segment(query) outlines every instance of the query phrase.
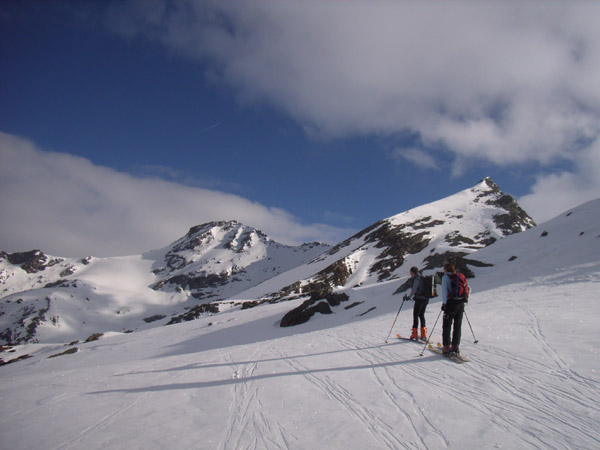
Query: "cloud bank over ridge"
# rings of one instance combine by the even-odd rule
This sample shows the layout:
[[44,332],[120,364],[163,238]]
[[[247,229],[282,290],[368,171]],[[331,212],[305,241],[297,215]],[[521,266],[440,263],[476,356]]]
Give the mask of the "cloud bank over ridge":
[[284,210],[265,206],[236,195],[184,185],[157,178],[139,177],[94,164],[86,158],[41,150],[28,140],[0,132],[0,203],[3,207],[0,222],[0,249],[11,252],[37,248],[56,256],[72,257],[95,256],[118,256],[141,253],[167,244],[184,235],[190,226],[216,220],[237,220],[260,229],[279,242],[293,245],[315,240],[334,243],[350,235],[353,231],[320,224],[303,225]]

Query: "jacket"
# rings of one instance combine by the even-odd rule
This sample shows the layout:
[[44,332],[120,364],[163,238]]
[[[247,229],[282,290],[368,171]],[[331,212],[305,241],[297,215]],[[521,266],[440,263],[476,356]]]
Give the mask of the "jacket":
[[423,279],[418,275],[414,277],[413,278],[412,287],[410,292],[409,297],[415,299],[427,299],[427,297],[423,295],[425,287],[424,286]]

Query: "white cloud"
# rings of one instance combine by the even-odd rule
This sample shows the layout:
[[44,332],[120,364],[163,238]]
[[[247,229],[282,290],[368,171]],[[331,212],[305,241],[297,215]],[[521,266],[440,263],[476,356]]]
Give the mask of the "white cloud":
[[243,100],[265,100],[281,108],[304,124],[329,136],[369,133],[394,133],[408,129],[421,135],[424,143],[443,143],[458,154],[473,155],[501,164],[530,160],[543,162],[558,157],[582,135],[599,135],[598,119],[600,103],[600,29],[592,18],[600,16],[600,6],[591,2],[568,3],[476,2],[310,1],[280,2],[253,0],[244,2],[188,0],[161,9],[157,4],[112,11],[111,17],[127,35],[143,34],[189,56],[210,61],[213,77],[231,85]]
[[531,193],[518,199],[519,204],[539,223],[549,220],[569,209],[590,200],[600,198],[600,140],[597,140],[594,144],[590,145],[585,152],[581,152],[576,161],[576,170],[572,172],[563,171],[563,172],[537,176]]
[[40,150],[28,140],[0,132],[0,249],[11,252],[28,250],[36,248],[57,256],[114,256],[139,253],[166,245],[184,235],[191,226],[215,220],[235,220],[259,228],[274,239],[284,243],[295,244],[315,240],[336,243],[354,232],[321,224],[300,225],[291,214],[278,208],[271,208],[235,195],[217,191],[186,186],[156,178],[137,177],[108,168],[95,165],[87,159],[66,154]]
[[[543,168],[583,158],[591,151],[586,143],[596,141],[600,135],[600,47],[600,2],[519,2],[425,1],[421,2],[326,0],[284,1],[255,0],[237,1],[192,0],[166,3],[157,0],[151,4],[132,2],[126,9],[112,8],[110,18],[112,26],[127,37],[144,36],[162,43],[170,49],[207,63],[207,78],[233,87],[240,102],[265,101],[286,112],[312,133],[327,137],[411,134],[418,136],[418,146],[429,153],[448,152],[456,157],[452,173],[458,176],[465,161],[484,162],[507,168],[516,164],[535,163]],[[580,172],[538,177],[537,192],[545,181],[556,186],[582,177]],[[403,153],[404,159],[424,163],[413,151]],[[594,190],[593,185],[567,191]]]

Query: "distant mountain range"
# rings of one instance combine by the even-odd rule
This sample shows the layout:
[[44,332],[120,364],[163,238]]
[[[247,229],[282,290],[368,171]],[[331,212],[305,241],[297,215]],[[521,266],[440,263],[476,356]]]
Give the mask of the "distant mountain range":
[[[66,342],[99,333],[132,331],[194,319],[200,315],[215,314],[234,308],[247,308],[265,304],[305,298],[304,308],[297,312],[304,314],[325,298],[333,306],[344,300],[344,289],[375,283],[399,280],[406,277],[411,266],[416,266],[425,271],[438,271],[447,257],[454,256],[464,272],[470,274],[469,266],[486,264],[469,258],[469,254],[488,246],[505,236],[523,231],[536,224],[511,196],[503,193],[491,179],[486,178],[473,187],[432,203],[421,206],[377,222],[333,247],[321,243],[287,246],[274,241],[260,231],[234,221],[208,223],[192,227],[185,236],[163,248],[128,257],[102,258],[63,258],[46,255],[40,250],[17,253],[0,252],[0,342],[14,344],[29,342]],[[281,325],[295,324],[294,319]]]

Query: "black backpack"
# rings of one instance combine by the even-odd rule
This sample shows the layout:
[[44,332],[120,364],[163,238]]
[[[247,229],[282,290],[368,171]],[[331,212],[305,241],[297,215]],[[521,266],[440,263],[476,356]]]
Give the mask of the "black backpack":
[[421,275],[420,277],[422,281],[424,292],[418,294],[429,299],[433,298],[438,296],[435,280],[435,275],[423,276]]

